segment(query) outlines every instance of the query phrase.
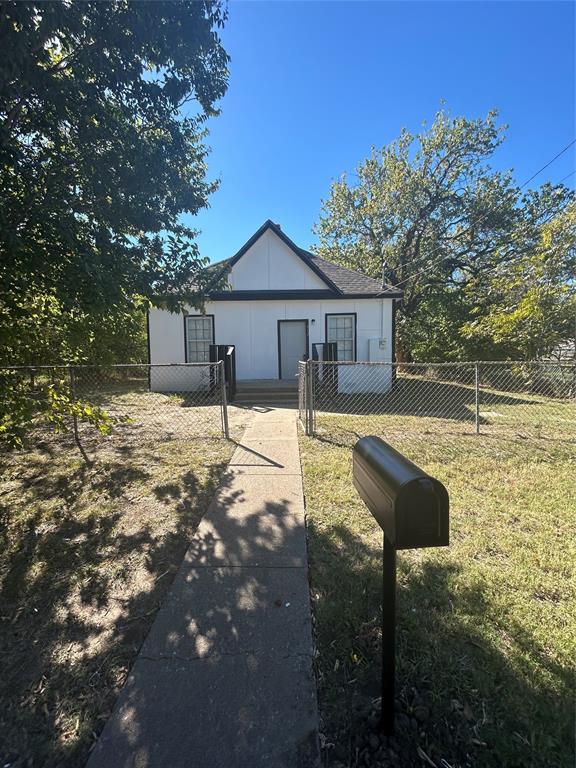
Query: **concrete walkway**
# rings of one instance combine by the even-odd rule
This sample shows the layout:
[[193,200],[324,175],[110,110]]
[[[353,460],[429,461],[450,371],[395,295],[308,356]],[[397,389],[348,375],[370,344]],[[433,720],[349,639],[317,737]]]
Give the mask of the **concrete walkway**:
[[268,408],[255,416],[235,452],[221,486],[193,540],[169,594],[157,616],[109,720],[88,762],[88,768],[314,768],[319,765],[316,694],[308,583],[303,493],[295,410]]

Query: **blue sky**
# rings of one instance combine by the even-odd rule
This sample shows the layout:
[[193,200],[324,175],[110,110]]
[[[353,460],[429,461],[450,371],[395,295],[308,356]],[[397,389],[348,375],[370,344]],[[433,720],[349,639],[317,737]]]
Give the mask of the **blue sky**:
[[[215,261],[232,255],[267,217],[275,221],[303,248],[315,241],[311,228],[319,215],[321,199],[328,196],[331,180],[350,170],[376,146],[382,146],[395,138],[403,126],[414,132],[433,117],[443,98],[451,112],[477,118],[495,106],[509,127],[507,140],[494,157],[493,166],[512,169],[521,183],[575,137],[575,6],[569,2],[345,2],[233,2],[229,5],[229,21],[221,36],[231,57],[229,90],[221,103],[222,114],[210,122],[209,176],[221,178],[221,186],[211,199],[211,208],[186,221],[203,231],[199,238],[201,254]],[[559,180],[575,168],[574,151],[565,154],[531,184]],[[564,183],[574,186],[574,175]]]

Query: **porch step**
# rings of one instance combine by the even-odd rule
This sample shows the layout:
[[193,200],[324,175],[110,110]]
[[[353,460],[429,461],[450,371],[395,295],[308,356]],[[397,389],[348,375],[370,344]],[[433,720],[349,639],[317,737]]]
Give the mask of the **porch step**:
[[258,403],[262,400],[269,400],[270,402],[274,402],[278,400],[284,400],[295,403],[298,399],[298,393],[296,392],[288,393],[290,392],[281,392],[273,394],[269,392],[261,392],[258,394],[246,394],[243,392],[237,392],[234,400],[241,400],[246,403],[250,402],[253,403]]
[[238,404],[247,405],[285,405],[283,404],[295,405],[298,400],[298,395],[297,391],[284,391],[280,390],[264,391],[237,391],[236,395],[233,402]]
[[246,402],[234,400],[230,405],[235,406],[240,408],[251,409],[267,408],[274,409],[282,408],[291,409],[296,409],[298,405],[296,401],[265,401],[263,400],[255,402]]
[[278,392],[243,393],[237,392],[233,401],[234,403],[250,405],[251,404],[296,404],[298,400],[297,392],[290,393]]
[[237,386],[236,395],[233,402],[238,405],[253,406],[251,405],[266,406],[285,406],[292,407],[296,405],[298,400],[298,387],[296,379],[290,379],[286,380],[242,380],[237,382]]
[[249,380],[245,379],[241,380],[237,380],[237,391],[256,391],[297,390],[298,384],[296,377],[289,379],[271,379]]
[[283,394],[294,395],[298,393],[298,387],[242,387],[236,386],[236,392],[240,392],[244,395],[252,394],[257,395],[270,394],[275,395],[285,393]]

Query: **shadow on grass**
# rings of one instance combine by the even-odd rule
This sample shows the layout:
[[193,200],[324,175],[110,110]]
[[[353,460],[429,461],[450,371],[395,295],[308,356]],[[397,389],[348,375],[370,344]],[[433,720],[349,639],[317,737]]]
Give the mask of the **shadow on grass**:
[[[0,763],[14,768],[22,766],[83,766],[90,747],[107,718],[119,690],[208,503],[223,476],[227,460],[218,460],[204,468],[201,478],[185,467],[186,452],[170,486],[155,482],[152,467],[158,460],[151,447],[123,446],[114,459],[109,456],[91,469],[60,455],[60,463],[51,464],[59,452],[53,447],[42,454],[52,466],[21,453],[22,464],[13,464],[13,457],[0,456],[4,478],[11,473],[20,492],[17,496],[4,489],[0,515],[0,645]],[[170,522],[158,529],[149,518],[151,505],[156,516],[165,508]]]
[[[410,377],[398,377],[392,389],[388,392],[366,392],[355,394],[330,394],[330,387],[323,389],[320,384],[315,396],[315,408],[321,411],[354,415],[374,414],[379,413],[400,416],[432,417],[462,422],[473,422],[475,418],[475,393],[474,386],[457,383]],[[481,390],[480,400],[492,408],[500,406],[538,406],[538,401],[525,399],[521,396]],[[481,416],[480,423],[485,422]]]
[[328,536],[309,523],[309,545],[319,660],[319,688],[325,738],[324,765],[417,767],[427,762],[417,750],[422,750],[436,766],[481,766],[485,768],[536,766],[568,766],[573,758],[572,701],[573,675],[552,660],[551,655],[521,626],[493,616],[493,622],[506,636],[506,656],[478,630],[492,609],[482,584],[463,588],[460,568],[441,556],[415,566],[408,556],[399,555],[396,736],[389,742],[378,741],[377,713],[380,690],[380,662],[382,579],[381,547],[371,545],[342,525],[331,528]]

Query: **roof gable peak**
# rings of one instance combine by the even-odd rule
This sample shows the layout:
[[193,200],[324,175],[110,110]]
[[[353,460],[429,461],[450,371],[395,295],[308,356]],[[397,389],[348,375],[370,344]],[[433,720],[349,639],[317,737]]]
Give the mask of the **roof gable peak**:
[[280,225],[268,218],[264,223],[238,251],[230,260],[227,265],[227,269],[231,269],[244,255],[264,234],[269,229],[275,233],[302,262],[318,276],[326,286],[336,294],[340,294],[341,290],[336,285],[314,262],[312,258],[304,251],[295,244],[283,231]]

